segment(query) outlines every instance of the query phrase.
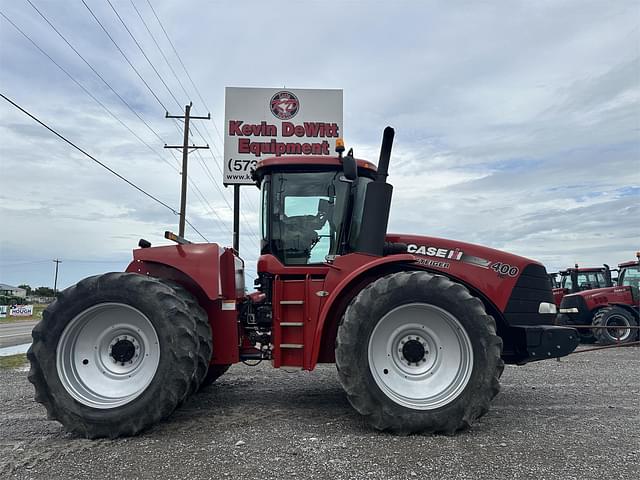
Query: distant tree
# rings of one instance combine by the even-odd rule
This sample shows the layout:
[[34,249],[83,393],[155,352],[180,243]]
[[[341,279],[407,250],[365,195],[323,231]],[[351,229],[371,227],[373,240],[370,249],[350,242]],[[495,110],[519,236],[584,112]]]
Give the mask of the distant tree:
[[48,297],[53,297],[54,295],[54,291],[52,288],[48,287],[37,287],[34,291],[33,289],[33,293],[35,296]]
[[19,287],[17,288],[21,288],[26,290],[26,294],[29,295],[31,295],[32,289],[29,284],[22,284],[17,286]]

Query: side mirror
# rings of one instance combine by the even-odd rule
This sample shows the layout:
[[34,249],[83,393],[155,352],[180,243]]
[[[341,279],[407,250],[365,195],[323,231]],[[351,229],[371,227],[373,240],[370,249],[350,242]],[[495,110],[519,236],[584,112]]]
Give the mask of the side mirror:
[[348,154],[344,157],[342,157],[342,164],[344,176],[347,179],[354,182],[357,178],[357,164],[355,159],[354,159],[352,150],[350,149]]

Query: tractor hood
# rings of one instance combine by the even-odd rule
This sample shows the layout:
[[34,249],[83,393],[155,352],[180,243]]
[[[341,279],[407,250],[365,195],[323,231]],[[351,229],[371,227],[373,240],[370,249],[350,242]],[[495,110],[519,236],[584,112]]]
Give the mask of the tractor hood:
[[[391,233],[386,235],[386,241],[403,243],[407,244],[407,252],[436,261],[452,263],[458,262],[484,269],[489,269],[493,265],[498,262],[520,268],[533,263],[541,266],[539,262],[510,253],[487,247],[455,240],[408,234],[399,234]],[[509,276],[509,272],[505,270],[504,274]],[[511,276],[518,276],[512,271]]]
[[589,311],[609,304],[615,304],[617,303],[629,305],[635,304],[630,286],[618,286],[612,287],[587,290],[568,295],[563,298],[560,307],[560,312],[564,314],[563,309],[576,308],[580,309],[581,305]]
[[424,268],[441,272],[452,278],[456,278],[490,298],[501,311],[508,311],[514,289],[523,285],[535,285],[538,292],[536,298],[526,299],[536,311],[540,302],[553,302],[551,287],[544,265],[530,259],[491,248],[459,241],[418,235],[390,233],[386,237],[386,242],[402,243],[407,245],[407,252],[416,256],[416,263]]
[[626,287],[604,287],[606,288],[601,288],[586,290],[572,294],[573,295],[577,295],[581,296],[585,298],[590,298],[595,297],[601,295],[613,294],[615,290],[622,290]]

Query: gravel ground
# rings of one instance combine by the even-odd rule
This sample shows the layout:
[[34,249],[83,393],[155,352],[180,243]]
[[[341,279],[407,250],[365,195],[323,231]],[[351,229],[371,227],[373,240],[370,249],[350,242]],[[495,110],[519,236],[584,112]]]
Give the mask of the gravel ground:
[[92,441],[71,437],[55,422],[46,420],[44,409],[33,401],[33,389],[26,379],[26,369],[0,371],[0,478],[147,479],[221,478],[264,479],[408,479],[412,478],[447,479],[640,479],[640,348],[626,348],[571,355],[560,362],[548,361],[521,367],[507,367],[502,378],[502,391],[494,401],[491,411],[468,431],[456,436],[419,436],[399,437],[370,430],[346,401],[332,365],[320,366],[315,372],[289,372],[272,370],[267,363],[257,367],[235,366],[213,386],[193,397],[168,420],[137,438]]

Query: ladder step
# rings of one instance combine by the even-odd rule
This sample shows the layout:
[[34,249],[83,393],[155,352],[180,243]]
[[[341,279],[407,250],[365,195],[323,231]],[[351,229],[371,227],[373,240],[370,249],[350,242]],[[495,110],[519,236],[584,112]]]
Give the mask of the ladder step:
[[280,348],[291,349],[301,349],[303,348],[303,344],[282,344],[281,343]]
[[282,327],[300,327],[304,326],[304,322],[281,322],[280,325]]
[[282,305],[301,305],[304,303],[303,300],[283,300],[279,302]]

